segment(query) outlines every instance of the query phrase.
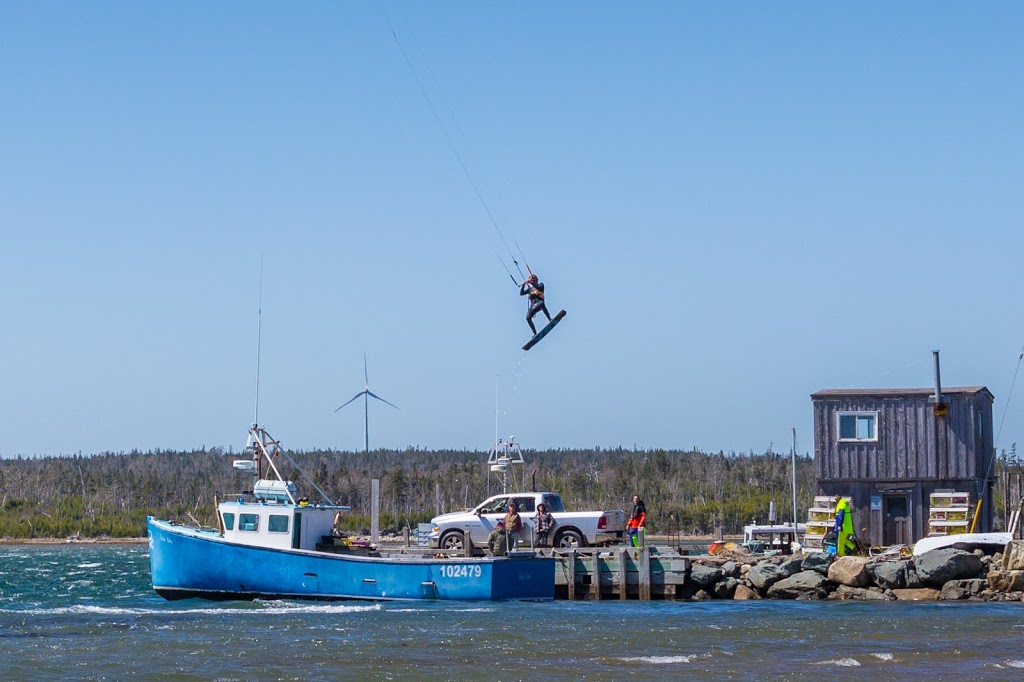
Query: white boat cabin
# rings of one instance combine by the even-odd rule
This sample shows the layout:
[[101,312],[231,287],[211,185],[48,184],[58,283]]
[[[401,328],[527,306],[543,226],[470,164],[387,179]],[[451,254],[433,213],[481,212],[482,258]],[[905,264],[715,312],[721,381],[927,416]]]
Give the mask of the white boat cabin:
[[236,544],[277,549],[291,549],[314,550],[323,537],[332,533],[336,514],[350,508],[338,506],[310,505],[302,499],[295,503],[295,483],[262,479],[257,482],[250,500],[243,496],[221,502],[218,507],[224,539]]

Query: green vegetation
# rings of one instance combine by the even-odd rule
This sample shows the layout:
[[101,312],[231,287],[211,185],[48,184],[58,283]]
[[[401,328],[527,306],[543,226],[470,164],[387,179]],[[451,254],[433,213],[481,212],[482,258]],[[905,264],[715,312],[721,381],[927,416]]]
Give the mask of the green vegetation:
[[[136,452],[88,456],[0,459],[0,538],[85,537],[138,537],[144,535],[147,515],[215,526],[214,495],[234,495],[251,487],[251,478],[230,465],[239,455],[215,449],[186,452]],[[558,491],[571,509],[629,509],[634,492],[648,504],[651,532],[711,533],[720,524],[726,533],[737,533],[751,520],[765,521],[770,500],[776,501],[782,519],[792,507],[790,457],[772,452],[737,454],[658,450],[595,449],[527,451],[525,471],[516,469],[517,484],[510,482],[510,489],[524,488]],[[381,528],[399,528],[427,521],[438,512],[464,508],[500,491],[500,482],[487,470],[485,452],[431,451],[410,448],[404,451],[379,450],[369,453],[314,451],[288,453],[336,503],[353,506],[344,523],[353,530],[369,527],[371,478],[381,479]],[[807,456],[797,458],[798,502],[803,515],[813,494],[813,461]],[[315,502],[316,496],[284,459],[282,472]]]
[[[214,526],[214,493],[225,497],[250,488],[251,476],[233,469],[231,461],[243,456],[215,449],[186,452],[109,453],[89,456],[0,459],[0,538],[143,537],[146,515]],[[516,482],[509,481],[509,489],[557,490],[570,509],[629,509],[634,492],[646,500],[651,533],[711,534],[720,525],[725,533],[736,534],[750,521],[766,522],[770,500],[776,501],[780,519],[788,520],[792,510],[790,457],[769,451],[763,454],[660,450],[599,449],[527,451],[525,471],[516,468]],[[500,481],[487,470],[485,452],[431,451],[410,448],[404,451],[377,450],[368,454],[332,451],[288,452],[336,503],[353,506],[344,519],[347,530],[369,528],[371,478],[381,480],[381,527],[395,530],[429,520],[436,513],[469,507],[500,490]],[[996,464],[996,511],[1012,511],[1020,498],[1024,467],[1013,454],[1002,453]],[[815,491],[813,460],[807,456],[797,457],[798,514],[803,521]],[[315,503],[318,497],[283,458],[276,464]]]

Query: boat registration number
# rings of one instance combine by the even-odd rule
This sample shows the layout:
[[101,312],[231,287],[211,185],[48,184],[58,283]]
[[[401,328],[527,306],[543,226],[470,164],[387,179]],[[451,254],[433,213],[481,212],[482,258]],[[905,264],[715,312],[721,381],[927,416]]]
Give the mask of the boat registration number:
[[463,564],[461,565],[447,565],[441,566],[441,576],[451,578],[476,578],[481,577],[482,573],[481,567],[477,565],[469,565]]

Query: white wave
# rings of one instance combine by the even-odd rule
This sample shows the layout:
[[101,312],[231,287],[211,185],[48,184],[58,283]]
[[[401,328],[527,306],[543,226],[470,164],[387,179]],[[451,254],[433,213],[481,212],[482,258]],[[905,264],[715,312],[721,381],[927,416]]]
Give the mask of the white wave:
[[260,613],[334,613],[351,613],[375,611],[383,610],[382,604],[359,605],[343,604],[312,604],[281,602],[266,602],[256,601],[263,607],[259,609]]
[[[236,616],[240,612],[252,611],[251,607],[233,607],[184,609],[123,608],[82,605],[45,609],[30,609],[22,610],[0,609],[0,613],[10,613],[26,615],[79,615],[88,614],[129,616],[160,615],[223,615]],[[372,605],[333,605],[287,606],[275,605],[257,609],[261,613],[332,613],[330,614],[364,612],[381,610],[381,604]]]
[[848,658],[835,659],[824,661],[815,662],[813,665],[833,665],[839,667],[859,667],[862,665],[855,659],[847,657]]
[[102,566],[102,563],[95,562],[93,563],[83,563],[76,566],[76,568],[94,568]]
[[878,659],[882,661],[894,661],[894,656],[890,653],[872,653],[871,655]]
[[1024,669],[1024,661],[1018,660],[1007,660],[1004,664],[1008,667],[1020,669]]
[[693,657],[680,655],[676,656],[655,656],[633,657],[624,657],[619,660],[627,662],[639,662],[655,664],[689,663]]

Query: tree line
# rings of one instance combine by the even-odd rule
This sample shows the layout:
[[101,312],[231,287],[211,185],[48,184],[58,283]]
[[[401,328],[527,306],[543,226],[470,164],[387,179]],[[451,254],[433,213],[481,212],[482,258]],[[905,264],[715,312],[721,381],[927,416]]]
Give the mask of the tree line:
[[[170,519],[215,526],[214,499],[250,491],[252,475],[232,468],[232,461],[244,455],[215,448],[199,450],[111,453],[83,456],[0,459],[0,538],[144,537],[146,516]],[[648,509],[650,533],[710,534],[720,527],[725,533],[739,533],[747,522],[766,522],[770,501],[775,501],[781,520],[792,516],[791,457],[769,451],[761,454],[665,450],[640,450],[595,448],[524,451],[525,465],[510,468],[508,490],[550,490],[560,493],[568,509],[630,509],[632,495],[641,495]],[[485,452],[412,449],[398,451],[381,449],[369,453],[325,450],[301,451],[287,453],[335,503],[353,507],[344,522],[350,530],[369,527],[371,479],[380,479],[381,527],[397,529],[430,520],[435,514],[473,506],[489,495],[501,492],[500,474],[489,471]],[[813,460],[808,456],[796,457],[798,515],[804,516],[814,494]],[[301,493],[317,503],[318,496],[285,457],[276,463],[284,476],[296,482]]]

